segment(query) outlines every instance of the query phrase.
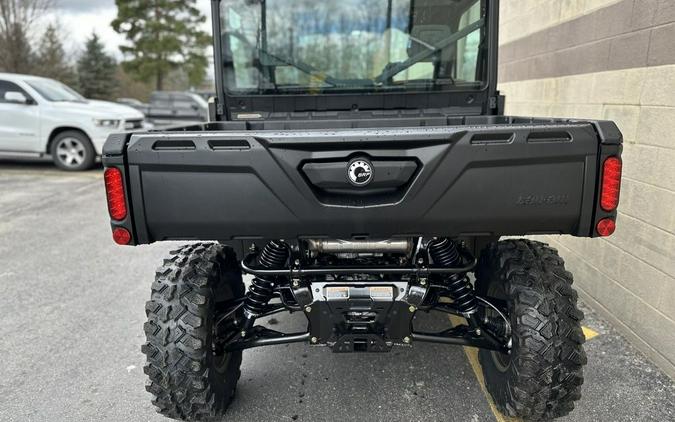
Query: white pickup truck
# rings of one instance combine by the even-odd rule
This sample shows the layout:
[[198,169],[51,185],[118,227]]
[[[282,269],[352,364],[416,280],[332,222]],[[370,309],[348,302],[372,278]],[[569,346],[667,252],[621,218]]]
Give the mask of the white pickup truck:
[[85,170],[93,166],[97,156],[100,156],[103,144],[110,133],[122,131],[130,131],[146,128],[144,114],[128,106],[103,101],[88,100],[62,83],[46,78],[15,74],[0,73],[0,153],[20,154],[51,155],[55,164],[61,169],[73,171]]

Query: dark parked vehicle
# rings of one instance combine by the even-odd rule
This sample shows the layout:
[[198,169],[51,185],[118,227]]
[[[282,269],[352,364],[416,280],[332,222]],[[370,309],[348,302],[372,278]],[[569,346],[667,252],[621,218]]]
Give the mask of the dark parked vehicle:
[[180,92],[156,91],[151,94],[150,103],[146,104],[134,99],[126,98],[119,98],[117,102],[128,105],[144,113],[153,123],[180,124],[185,122],[192,123],[206,121],[208,116],[208,103],[202,96],[196,93],[188,92]]
[[178,92],[158,91],[151,94],[148,113],[154,120],[171,120],[178,121],[182,120],[195,121],[205,121],[208,116],[208,103],[199,94],[188,92]]
[[[576,293],[562,259],[547,244],[511,236],[542,234],[563,234],[584,237],[610,236],[614,230],[620,189],[622,136],[615,124],[605,121],[504,116],[504,98],[497,89],[498,0],[451,0],[307,2],[297,0],[213,1],[216,61],[217,101],[210,106],[210,122],[169,130],[111,136],[104,147],[105,181],[114,240],[121,245],[139,245],[168,240],[196,241],[174,251],[156,272],[145,323],[148,388],[160,413],[182,420],[210,420],[220,417],[234,396],[244,349],[296,342],[328,347],[335,352],[383,352],[424,342],[477,347],[489,393],[502,413],[531,420],[546,420],[569,413],[579,398],[586,360]],[[294,310],[307,316],[307,331],[285,334],[256,324],[261,317]],[[422,311],[462,316],[466,322],[440,331],[424,330],[414,317]],[[242,272],[255,276],[247,291],[242,282]]]
[[117,98],[115,102],[131,106],[135,108],[140,108],[146,106],[148,106],[139,100],[134,98]]

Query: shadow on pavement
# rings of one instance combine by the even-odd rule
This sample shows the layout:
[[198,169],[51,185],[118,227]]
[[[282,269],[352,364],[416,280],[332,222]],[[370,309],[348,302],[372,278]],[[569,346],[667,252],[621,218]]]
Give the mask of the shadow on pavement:
[[35,173],[49,173],[69,175],[78,174],[85,174],[95,172],[99,172],[103,169],[100,161],[97,161],[92,169],[82,172],[69,172],[58,169],[49,157],[44,158],[34,157],[0,156],[0,171],[14,171]]

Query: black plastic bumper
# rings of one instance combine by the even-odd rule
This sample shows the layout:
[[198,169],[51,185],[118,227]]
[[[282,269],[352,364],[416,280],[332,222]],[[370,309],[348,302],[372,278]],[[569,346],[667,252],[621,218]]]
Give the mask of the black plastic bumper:
[[[613,123],[570,121],[531,122],[504,124],[382,129],[156,132],[110,137],[103,157],[104,165],[124,167],[133,219],[122,224],[133,225],[135,244],[174,239],[227,240],[311,237],[347,238],[352,237],[387,238],[401,236],[492,236],[555,233],[592,236],[597,205],[598,171],[601,156],[620,153],[621,136]],[[347,181],[347,164],[357,156],[373,162],[373,183],[360,189]],[[345,169],[342,185],[338,174],[342,165]]]

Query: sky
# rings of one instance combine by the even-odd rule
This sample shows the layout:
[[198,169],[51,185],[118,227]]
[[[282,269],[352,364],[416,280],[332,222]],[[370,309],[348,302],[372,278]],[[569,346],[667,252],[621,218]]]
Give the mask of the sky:
[[[110,23],[116,16],[115,0],[54,0],[54,11],[44,18],[48,21],[58,21],[66,41],[64,43],[69,53],[74,55],[81,50],[85,40],[95,31],[105,44],[109,53],[120,59],[122,58],[118,46],[124,42],[124,38],[112,30]],[[197,0],[197,5],[207,18],[204,29],[210,33],[210,0]]]

